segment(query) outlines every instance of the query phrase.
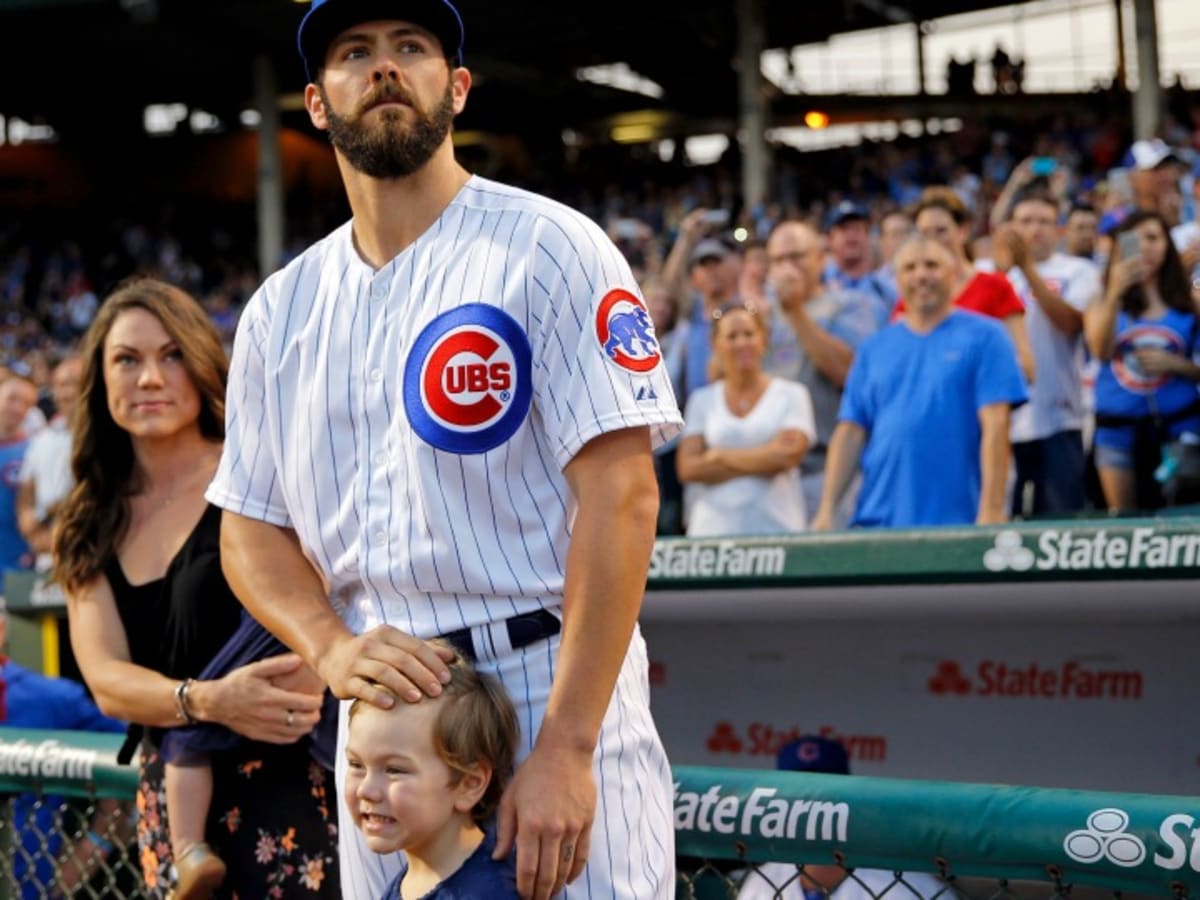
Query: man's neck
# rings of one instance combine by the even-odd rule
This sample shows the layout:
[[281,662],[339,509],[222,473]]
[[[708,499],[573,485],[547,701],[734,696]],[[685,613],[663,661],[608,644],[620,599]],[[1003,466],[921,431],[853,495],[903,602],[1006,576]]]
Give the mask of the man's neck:
[[395,179],[376,179],[354,170],[340,155],[338,159],[354,219],[353,236],[356,248],[365,262],[375,269],[381,268],[419,238],[442,214],[469,179],[470,174],[458,164],[453,155],[453,146],[449,139],[421,169],[409,176]]
[[858,260],[842,262],[836,264],[841,273],[848,278],[853,279],[858,279],[867,275],[870,271],[869,259],[863,258]]
[[910,309],[905,314],[904,321],[910,330],[918,334],[927,334],[931,332],[950,316],[953,311],[953,304],[948,303],[930,310]]

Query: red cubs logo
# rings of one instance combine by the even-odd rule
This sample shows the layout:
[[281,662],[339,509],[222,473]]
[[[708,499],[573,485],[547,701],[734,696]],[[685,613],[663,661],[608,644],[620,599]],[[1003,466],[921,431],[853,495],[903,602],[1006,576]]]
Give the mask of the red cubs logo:
[[516,367],[512,351],[498,335],[479,325],[468,325],[447,332],[433,347],[427,357],[421,376],[421,390],[425,406],[436,420],[446,426],[462,430],[484,429],[503,416],[513,396]]
[[597,338],[607,358],[623,369],[637,373],[648,373],[661,362],[661,353],[652,322],[643,301],[630,292],[622,289],[614,289],[604,296],[598,307],[595,322]]
[[1181,337],[1171,329],[1155,325],[1137,325],[1119,335],[1112,363],[1113,372],[1119,383],[1132,393],[1145,394],[1152,393],[1166,384],[1170,377],[1169,373],[1150,373],[1144,370],[1135,355],[1139,350],[1154,349],[1178,355],[1186,355]]

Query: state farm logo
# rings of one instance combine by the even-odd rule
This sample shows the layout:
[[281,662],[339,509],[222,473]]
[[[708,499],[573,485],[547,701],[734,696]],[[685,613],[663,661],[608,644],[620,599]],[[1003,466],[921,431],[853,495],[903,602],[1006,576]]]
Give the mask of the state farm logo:
[[1004,530],[996,535],[993,548],[985,552],[983,559],[984,565],[989,571],[1000,572],[1009,570],[1018,571],[1027,571],[1033,567],[1035,560],[1034,553],[1023,546],[1021,535],[1014,530]]
[[1140,671],[1092,668],[1076,660],[1069,660],[1055,667],[1033,662],[1017,665],[1003,661],[987,659],[980,661],[972,673],[967,671],[957,660],[940,660],[927,682],[928,692],[940,696],[967,696],[1021,698],[1059,698],[1109,700],[1136,700],[1142,697],[1145,679]]
[[928,685],[930,692],[940,695],[951,694],[964,695],[972,692],[972,684],[963,674],[958,662],[943,659],[938,665],[936,672],[930,680]]
[[842,743],[850,759],[871,762],[885,762],[888,754],[888,742],[886,737],[875,735],[852,735],[842,734],[832,726],[826,725],[816,729],[805,729],[798,726],[780,727],[761,722],[751,722],[742,733],[732,722],[720,721],[715,724],[711,733],[705,741],[706,750],[712,754],[721,754],[776,757],[782,745],[803,735],[816,734]]
[[1106,808],[1094,812],[1087,818],[1087,827],[1070,833],[1064,841],[1064,850],[1070,858],[1080,863],[1089,864],[1105,859],[1112,864],[1123,867],[1133,867],[1142,863],[1146,856],[1146,847],[1141,839],[1125,832],[1129,825],[1129,816],[1122,809]]

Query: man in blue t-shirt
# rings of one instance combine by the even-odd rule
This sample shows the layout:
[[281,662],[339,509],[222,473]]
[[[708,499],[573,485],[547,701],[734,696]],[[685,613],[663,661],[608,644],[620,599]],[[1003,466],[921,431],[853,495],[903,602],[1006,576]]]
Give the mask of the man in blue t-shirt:
[[[13,873],[24,900],[46,896],[53,885],[62,888],[81,885],[91,874],[90,870],[113,850],[109,826],[117,821],[117,801],[101,799],[84,832],[69,849],[62,847],[62,825],[57,820],[63,798],[52,795],[38,796],[30,792],[16,797],[13,802],[13,831],[20,839],[20,846],[13,851]],[[0,735],[3,728],[86,731],[120,733],[126,730],[126,724],[103,715],[82,685],[69,679],[47,677],[31,671],[3,655],[7,634],[7,614],[0,604]]]
[[901,527],[1004,522],[1006,515],[1005,490],[1010,455],[1009,422],[1012,408],[1026,401],[1027,392],[1010,339],[998,322],[952,307],[954,261],[943,247],[929,239],[913,238],[896,255],[897,278],[906,303],[905,318],[877,333],[859,348],[848,377],[828,454],[823,494],[813,530],[831,530],[838,501],[861,463],[863,480],[853,524],[866,527]]

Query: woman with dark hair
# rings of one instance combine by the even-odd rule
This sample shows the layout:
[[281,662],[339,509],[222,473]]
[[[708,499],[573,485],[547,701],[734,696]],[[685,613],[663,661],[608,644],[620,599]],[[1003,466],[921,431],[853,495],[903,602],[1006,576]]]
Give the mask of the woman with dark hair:
[[[1024,306],[1008,279],[1001,273],[981,271],[975,268],[968,251],[971,221],[969,211],[955,192],[949,187],[933,186],[925,189],[911,212],[917,232],[923,237],[937,241],[949,250],[956,262],[955,306],[996,319],[1003,324],[1013,342],[1019,366],[1027,381],[1034,382],[1035,367],[1024,316]],[[901,298],[893,314],[894,322],[904,310],[904,302]]]
[[[134,723],[125,752],[142,742],[138,837],[147,897],[164,897],[171,887],[173,863],[180,873],[175,898],[335,896],[335,821],[325,794],[326,771],[311,761],[305,737],[319,721],[323,689],[313,674],[279,644],[271,657],[248,663],[247,646],[268,647],[224,581],[219,558],[220,510],[205,503],[204,494],[222,450],[227,362],[217,333],[201,307],[188,294],[160,281],[141,279],[122,284],[104,303],[83,341],[84,371],[74,424],[72,463],[76,484],[63,507],[55,537],[55,577],[67,592],[71,641],[82,672],[104,713]],[[174,738],[182,754],[197,744],[178,741],[178,725],[214,724],[228,740],[198,742],[211,756],[212,776],[192,772],[211,785],[212,800],[193,823],[172,815],[171,831],[196,833],[188,847],[168,839],[162,748]],[[197,808],[192,799],[178,801],[179,813]],[[227,662],[219,673],[209,665],[215,659]]]
[[1154,476],[1157,469],[1167,482],[1182,453],[1181,444],[1200,444],[1200,400],[1195,383],[1200,382],[1200,368],[1193,359],[1198,347],[1198,313],[1181,260],[1170,238],[1167,223],[1157,212],[1142,211],[1132,214],[1121,223],[1115,235],[1102,297],[1085,311],[1085,334],[1090,352],[1101,362],[1095,389],[1095,462],[1109,511],[1156,508],[1163,504],[1164,496]]

